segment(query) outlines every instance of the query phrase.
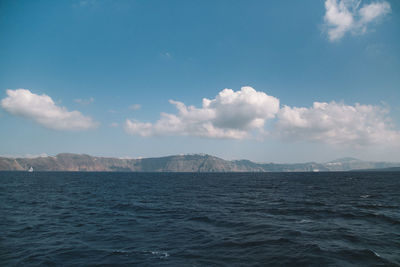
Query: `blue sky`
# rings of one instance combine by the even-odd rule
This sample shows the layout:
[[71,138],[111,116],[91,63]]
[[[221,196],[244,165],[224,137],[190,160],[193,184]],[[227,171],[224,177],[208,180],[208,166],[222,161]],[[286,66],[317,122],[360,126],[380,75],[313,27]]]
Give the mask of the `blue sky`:
[[344,156],[375,160],[400,160],[400,26],[400,3],[396,1],[317,0],[309,1],[88,1],[0,1],[0,8],[0,141],[0,155],[18,156],[46,154],[52,155],[62,152],[84,153],[101,156],[144,157],[191,153],[208,153],[228,159],[244,158],[265,162],[325,161]]

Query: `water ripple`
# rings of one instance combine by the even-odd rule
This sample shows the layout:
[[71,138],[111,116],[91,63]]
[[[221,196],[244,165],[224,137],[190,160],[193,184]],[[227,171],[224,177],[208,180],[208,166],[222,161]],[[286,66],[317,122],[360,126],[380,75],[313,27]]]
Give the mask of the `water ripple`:
[[182,266],[263,266],[267,265],[312,266],[322,265],[339,266],[400,266],[400,181],[398,173],[232,173],[210,174],[184,173],[42,173],[0,172],[0,266],[76,265],[80,266],[95,265]]

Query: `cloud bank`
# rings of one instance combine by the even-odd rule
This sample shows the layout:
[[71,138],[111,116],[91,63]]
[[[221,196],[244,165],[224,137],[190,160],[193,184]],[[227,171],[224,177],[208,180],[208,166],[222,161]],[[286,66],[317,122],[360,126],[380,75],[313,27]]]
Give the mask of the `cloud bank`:
[[279,100],[262,92],[258,92],[250,87],[242,87],[240,91],[234,91],[230,89],[224,89],[213,99],[203,98],[201,109],[193,106],[187,106],[181,102],[170,100],[170,104],[174,104],[178,111],[178,114],[174,114],[162,113],[160,119],[154,123],[144,123],[127,119],[125,123],[125,129],[128,133],[143,136],[172,135],[195,136],[213,138],[224,138],[241,139],[249,137],[251,131],[257,131],[262,132],[266,121],[275,117],[279,109]]
[[[230,89],[224,89],[213,99],[203,98],[202,107],[188,106],[181,102],[170,100],[171,104],[175,105],[178,110],[177,114],[161,113],[160,119],[154,123],[126,119],[124,127],[126,132],[130,134],[146,137],[153,136],[176,135],[205,137],[212,138],[240,139],[265,137],[268,129],[269,136],[288,141],[307,141],[350,146],[355,147],[384,144],[400,144],[400,132],[396,131],[388,115],[388,110],[379,106],[355,104],[351,105],[333,102],[328,103],[322,102],[315,102],[312,107],[294,107],[284,106],[280,108],[278,99],[263,92],[257,91],[250,87],[242,87],[240,91],[234,91]],[[271,121],[270,127],[266,127],[266,121]]]
[[92,118],[83,115],[78,111],[69,111],[64,107],[60,107],[55,104],[51,97],[44,94],[40,95],[35,94],[26,89],[9,90],[6,91],[7,97],[1,100],[1,107],[11,114],[27,118],[32,120],[44,126],[44,127],[56,130],[73,130],[71,131],[87,130],[91,128],[95,128],[98,124],[92,120]]
[[336,41],[341,39],[347,32],[351,32],[353,34],[363,34],[367,32],[367,26],[391,12],[391,5],[386,1],[373,2],[369,4],[365,4],[361,7],[361,0],[325,0],[325,6],[326,12],[324,18],[326,24],[328,37],[330,41]]
[[279,111],[276,127],[276,132],[285,139],[290,140],[300,140],[317,141],[325,143],[342,145],[361,146],[380,144],[400,144],[400,132],[393,130],[393,126],[390,120],[387,116],[388,110],[378,106],[356,104],[351,106],[340,103],[332,102],[328,103],[324,102],[314,102],[313,107],[307,108],[301,108],[285,106]]

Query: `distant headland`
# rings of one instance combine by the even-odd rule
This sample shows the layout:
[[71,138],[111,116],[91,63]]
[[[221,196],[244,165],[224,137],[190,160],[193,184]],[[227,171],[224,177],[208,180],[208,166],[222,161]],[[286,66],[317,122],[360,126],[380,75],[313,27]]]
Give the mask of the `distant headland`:
[[0,171],[93,171],[116,172],[319,172],[330,171],[373,170],[377,171],[386,169],[389,170],[400,170],[400,163],[390,162],[378,162],[364,161],[353,158],[345,158],[323,163],[310,162],[290,164],[264,163],[257,163],[247,160],[226,160],[213,156],[205,154],[174,155],[170,156],[153,158],[127,159],[91,156],[84,154],[80,154],[62,153],[55,156],[48,156],[32,158],[20,158],[0,157]]

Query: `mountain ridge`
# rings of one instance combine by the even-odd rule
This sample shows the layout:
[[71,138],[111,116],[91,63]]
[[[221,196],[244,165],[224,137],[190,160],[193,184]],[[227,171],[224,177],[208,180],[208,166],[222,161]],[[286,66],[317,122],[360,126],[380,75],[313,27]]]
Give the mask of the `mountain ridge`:
[[36,171],[107,171],[111,172],[115,171],[126,172],[307,172],[330,171],[344,171],[357,170],[378,169],[400,167],[400,163],[390,162],[380,162],[364,161],[352,158],[343,158],[323,163],[312,162],[300,163],[257,163],[246,159],[236,160],[227,160],[206,154],[196,154],[174,155],[159,157],[129,159],[108,157],[99,157],[86,154],[62,153],[53,156],[44,156],[33,158],[20,158],[0,157],[0,171],[27,171],[31,166]]

